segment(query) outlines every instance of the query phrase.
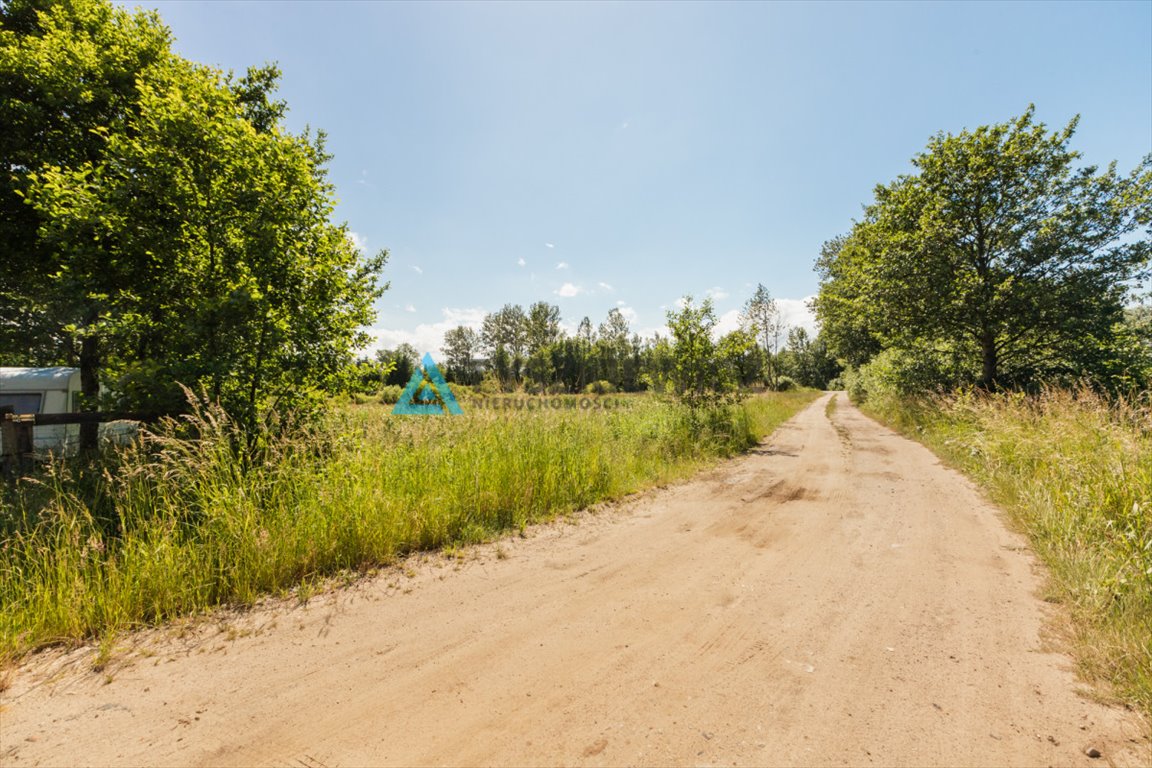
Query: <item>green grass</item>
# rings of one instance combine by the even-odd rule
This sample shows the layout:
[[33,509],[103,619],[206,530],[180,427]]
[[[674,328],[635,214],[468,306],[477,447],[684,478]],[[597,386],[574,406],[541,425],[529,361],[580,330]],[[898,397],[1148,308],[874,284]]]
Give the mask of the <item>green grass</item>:
[[869,402],[865,410],[924,442],[984,485],[1026,534],[1051,574],[1047,598],[1068,605],[1070,622],[1065,629],[1069,647],[1086,679],[1106,683],[1117,697],[1152,719],[1152,411],[1147,402],[1107,401],[1087,391],[1069,392],[1052,390],[1034,398],[1018,394],[958,396],[911,402]]
[[[724,456],[745,450],[816,396],[812,391],[756,397],[722,411],[695,415],[675,405],[640,395],[615,398],[613,409],[479,410],[455,417],[394,417],[384,405],[368,404],[334,409],[325,423],[287,438],[263,435],[261,450],[253,454],[235,449],[244,440],[226,416],[212,407],[202,408],[183,425],[167,424],[143,444],[127,447],[98,472],[55,465],[36,478],[6,489],[0,501],[0,659],[11,659],[44,645],[102,636],[227,604],[242,605],[295,588],[311,589],[325,577],[362,572],[411,552],[470,543],[684,476]],[[191,427],[197,439],[181,439]]]

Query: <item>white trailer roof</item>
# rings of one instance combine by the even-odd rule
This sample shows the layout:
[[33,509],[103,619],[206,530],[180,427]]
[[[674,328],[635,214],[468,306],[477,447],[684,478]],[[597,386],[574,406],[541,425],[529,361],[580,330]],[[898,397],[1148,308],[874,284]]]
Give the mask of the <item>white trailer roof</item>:
[[21,391],[68,390],[73,377],[79,375],[79,368],[58,366],[34,368],[26,367],[0,367],[0,392],[13,391]]

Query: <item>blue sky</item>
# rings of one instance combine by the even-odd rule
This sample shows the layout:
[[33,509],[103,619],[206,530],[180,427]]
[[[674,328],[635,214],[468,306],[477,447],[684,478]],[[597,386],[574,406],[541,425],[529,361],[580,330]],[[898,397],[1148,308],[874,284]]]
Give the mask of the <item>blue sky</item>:
[[684,294],[712,295],[726,326],[759,281],[767,286],[794,322],[804,322],[802,301],[818,288],[812,264],[823,241],[847,230],[876,185],[898,176],[933,134],[1007,120],[1035,102],[1038,119],[1055,128],[1082,115],[1073,144],[1091,164],[1116,160],[1125,173],[1152,149],[1152,2],[1029,3],[555,3],[151,2],[174,32],[176,51],[191,59],[238,71],[271,60],[281,65],[291,128],[309,126],[327,131],[341,218],[369,250],[388,248],[390,289],[378,304],[377,344],[390,347],[405,340],[435,355],[443,329],[473,323],[505,303],[555,302],[571,328],[586,314],[597,324],[616,305],[643,334],[663,327],[664,310]]

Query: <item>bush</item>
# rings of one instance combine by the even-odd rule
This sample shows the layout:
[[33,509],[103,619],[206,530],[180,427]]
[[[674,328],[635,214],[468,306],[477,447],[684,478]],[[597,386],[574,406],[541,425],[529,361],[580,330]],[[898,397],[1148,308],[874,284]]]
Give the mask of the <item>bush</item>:
[[965,369],[959,355],[936,349],[913,349],[889,348],[879,353],[867,363],[852,371],[846,370],[842,376],[851,400],[858,403],[868,400],[909,397],[943,392],[954,388],[964,382],[976,381],[975,372]]
[[394,404],[398,402],[403,391],[402,387],[394,385],[389,385],[382,388],[379,398],[379,401],[384,404]]
[[605,380],[597,380],[586,385],[583,390],[584,394],[590,394],[599,395],[612,394],[616,392],[616,388],[609,382]]
[[783,375],[778,377],[774,389],[781,392],[793,390],[798,386],[795,380],[788,376]]

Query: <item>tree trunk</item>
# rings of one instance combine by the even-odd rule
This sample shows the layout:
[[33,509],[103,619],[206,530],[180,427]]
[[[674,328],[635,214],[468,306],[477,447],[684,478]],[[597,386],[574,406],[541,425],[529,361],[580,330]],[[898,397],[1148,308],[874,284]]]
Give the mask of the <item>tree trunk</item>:
[[983,388],[991,391],[995,389],[998,370],[998,364],[997,353],[994,336],[986,332],[980,339],[982,354],[982,372],[980,384]]
[[[99,340],[93,335],[86,335],[81,342],[79,361],[81,380],[81,411],[98,411],[100,353]],[[94,455],[98,450],[99,423],[85,423],[80,425],[79,448],[82,455]]]

